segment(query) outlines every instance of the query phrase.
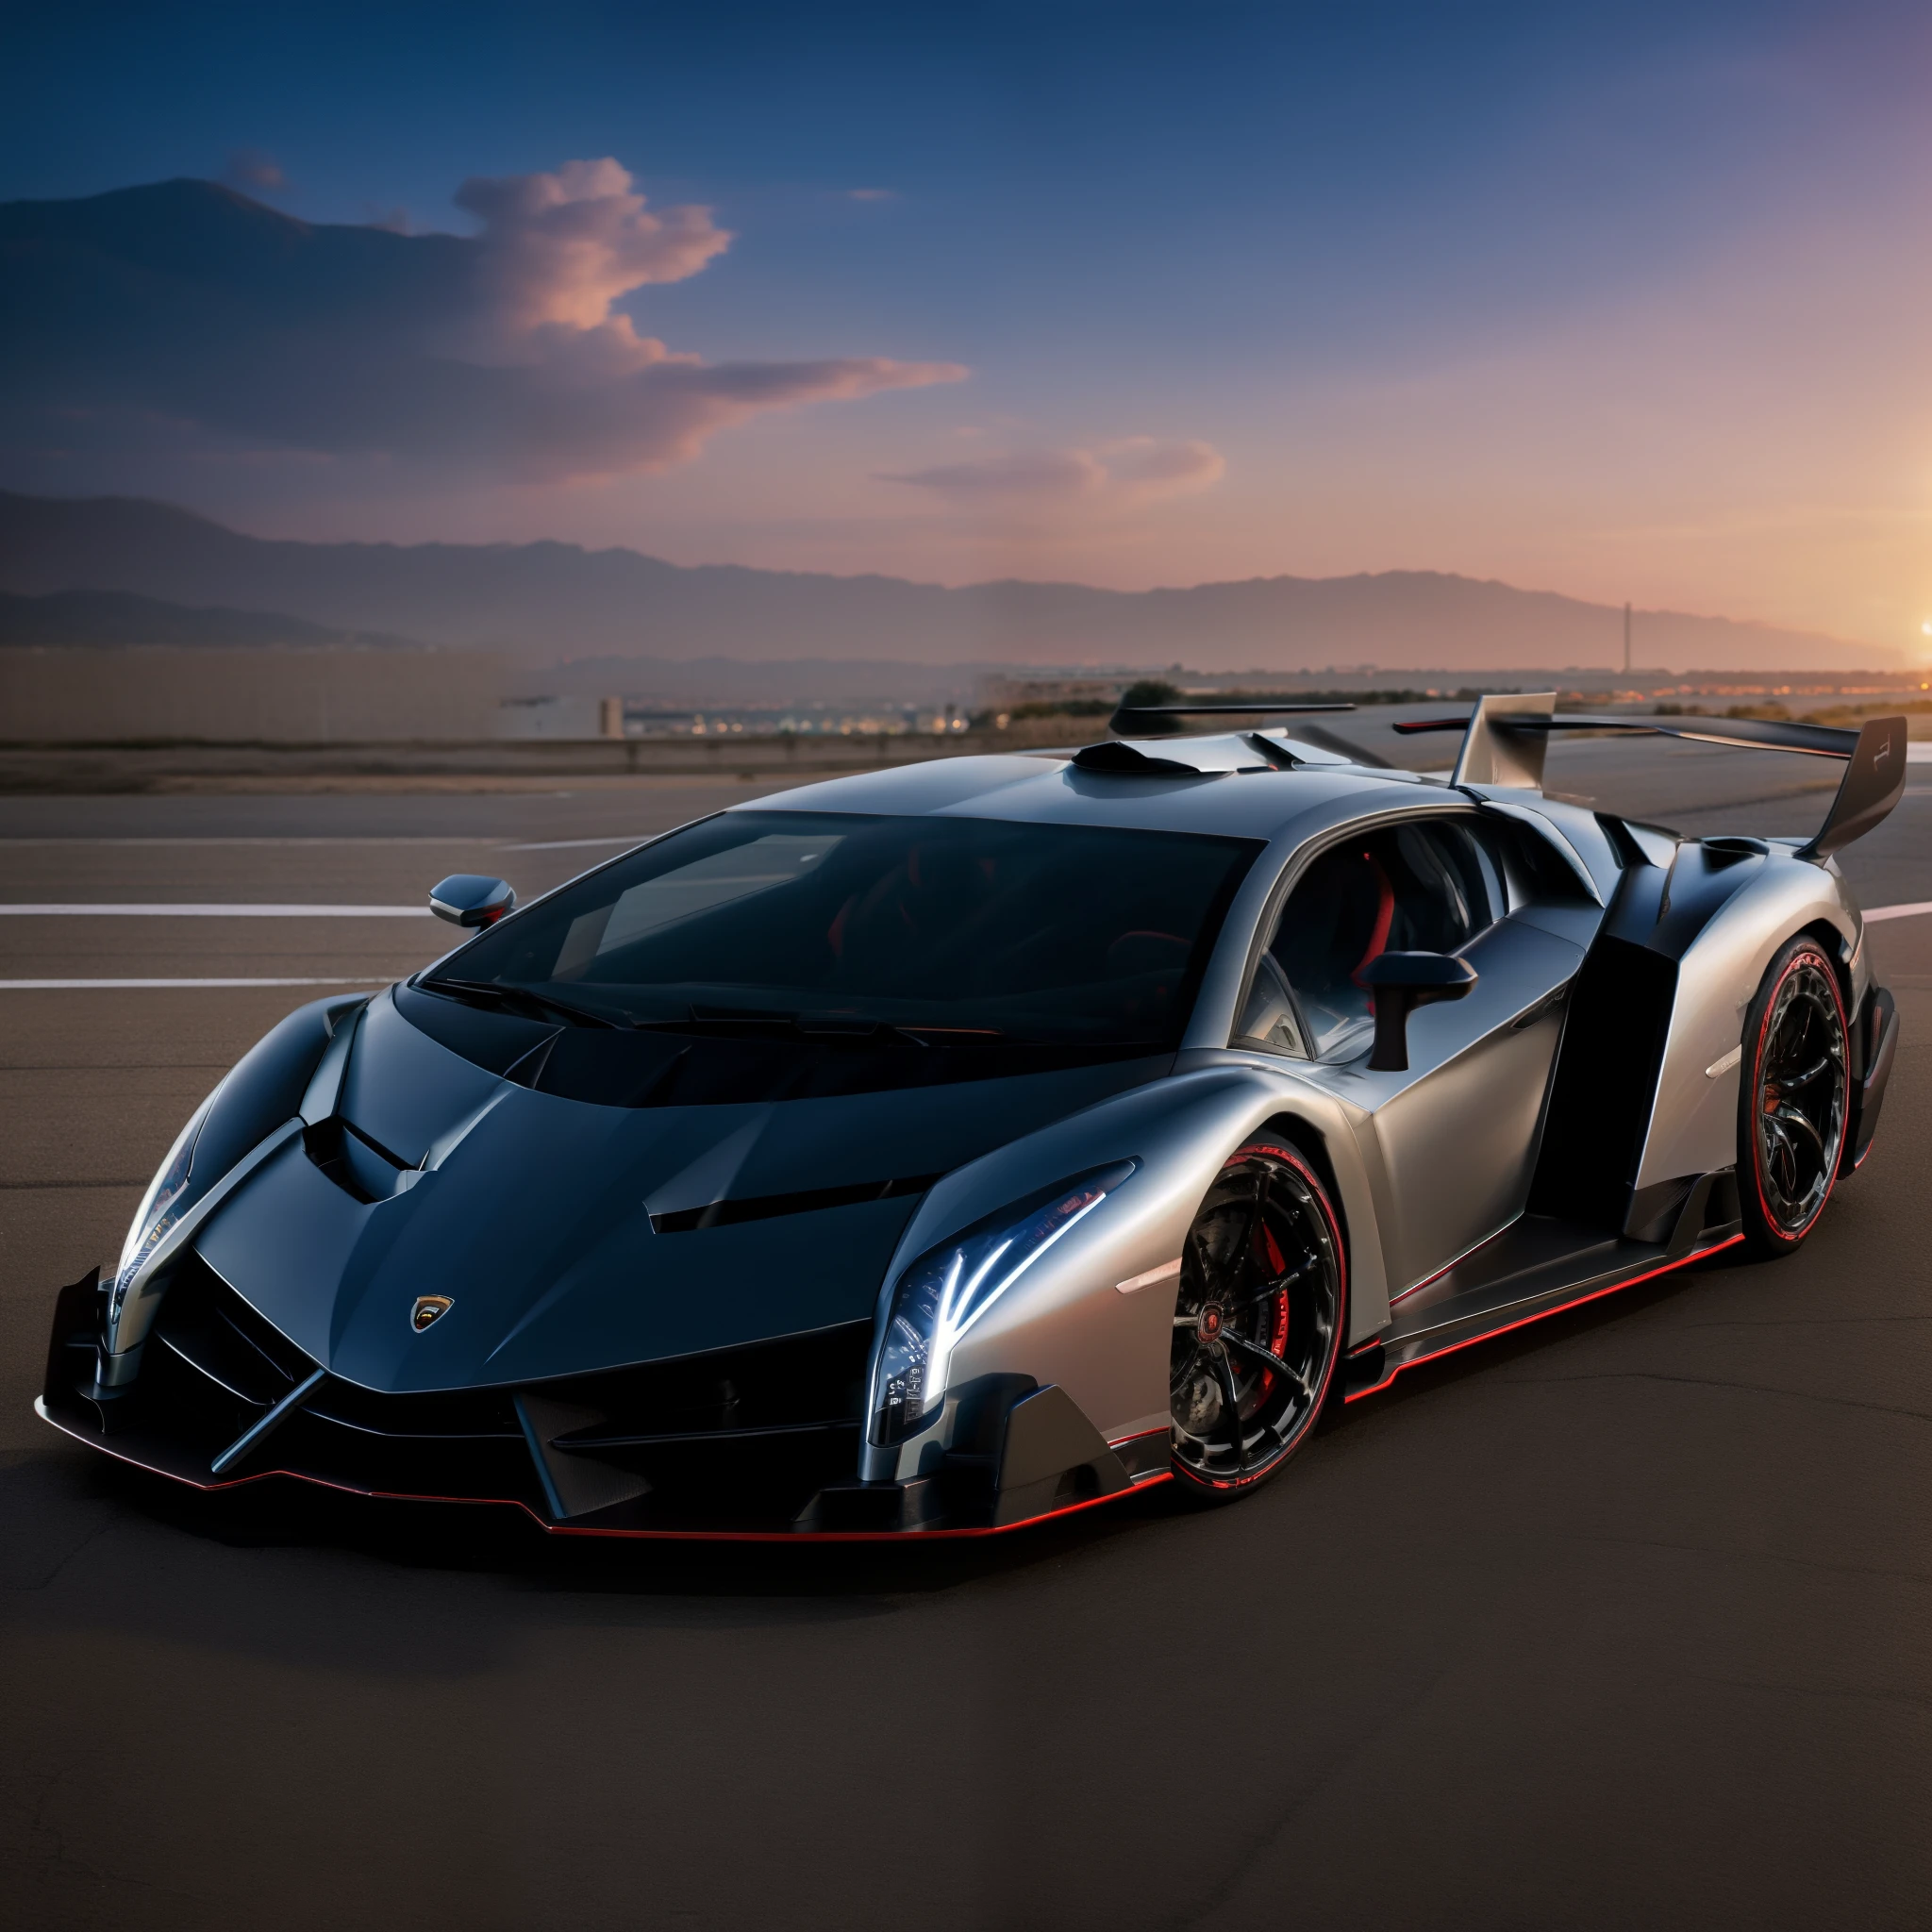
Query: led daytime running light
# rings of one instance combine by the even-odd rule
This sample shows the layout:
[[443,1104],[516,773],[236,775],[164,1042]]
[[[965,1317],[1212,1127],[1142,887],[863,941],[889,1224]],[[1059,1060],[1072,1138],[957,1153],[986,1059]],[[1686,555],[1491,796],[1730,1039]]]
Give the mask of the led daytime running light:
[[194,1151],[208,1109],[205,1104],[186,1124],[142,1202],[125,1241],[110,1297],[110,1314],[117,1316],[138,1272],[180,1218],[176,1210],[188,1192]]
[[938,1411],[944,1397],[953,1353],[960,1338],[1042,1257],[1124,1182],[1140,1163],[1131,1159],[1097,1169],[999,1211],[918,1258],[904,1272],[894,1289],[873,1374],[870,1438],[877,1446],[891,1446],[919,1432]]

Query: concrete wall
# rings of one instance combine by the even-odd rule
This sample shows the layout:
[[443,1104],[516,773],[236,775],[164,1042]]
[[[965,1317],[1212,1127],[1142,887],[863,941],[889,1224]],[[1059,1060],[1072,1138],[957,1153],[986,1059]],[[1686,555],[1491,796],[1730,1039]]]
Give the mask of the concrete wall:
[[0,741],[22,743],[167,741],[320,742],[488,739],[501,733],[501,665],[484,652],[360,649],[274,650],[199,650],[157,648],[0,648]]
[[599,698],[567,693],[538,696],[518,695],[506,697],[499,708],[495,736],[522,740],[586,740],[600,737]]

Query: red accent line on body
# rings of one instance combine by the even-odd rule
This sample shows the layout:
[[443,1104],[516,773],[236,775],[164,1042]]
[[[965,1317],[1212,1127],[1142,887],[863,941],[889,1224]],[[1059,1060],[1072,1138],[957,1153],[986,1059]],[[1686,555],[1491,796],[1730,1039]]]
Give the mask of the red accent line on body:
[[548,1534],[654,1541],[753,1542],[777,1545],[807,1542],[916,1542],[999,1536],[1112,1503],[1173,1480],[1171,1470],[1136,1478],[1129,1489],[1067,1505],[1009,1524],[968,1526],[930,1530],[839,1531],[717,1531],[665,1529],[628,1529],[552,1523],[521,1499],[385,1491],[335,1482],[308,1473],[270,1468],[238,1478],[203,1482],[142,1461],[47,1414],[42,1418],[75,1440],[124,1463],[203,1492],[226,1491],[275,1478],[293,1480],[328,1491],[375,1500],[515,1508]]
[[1388,1388],[1401,1372],[1493,1339],[1531,1324],[1608,1295],[1706,1258],[1744,1241],[1741,1233],[1674,1260],[1516,1320],[1394,1364],[1378,1383],[1346,1395],[1343,1402],[1352,1403]]

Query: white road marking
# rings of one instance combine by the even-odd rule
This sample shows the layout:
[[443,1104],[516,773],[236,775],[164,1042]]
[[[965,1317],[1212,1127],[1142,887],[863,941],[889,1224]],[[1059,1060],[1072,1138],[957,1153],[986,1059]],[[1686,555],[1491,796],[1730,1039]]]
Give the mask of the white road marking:
[[502,845],[501,838],[454,834],[431,836],[293,835],[248,835],[115,836],[66,835],[0,837],[0,848],[66,846],[147,847],[203,846],[314,846],[318,847],[414,845],[435,846]]
[[367,986],[375,988],[389,983],[385,978],[360,977],[78,978],[58,979],[0,979],[0,991],[27,990],[108,990],[234,989],[310,986]]
[[1866,924],[1923,915],[1932,914],[1932,901],[1894,905],[1868,909],[1862,914]]
[[108,903],[0,903],[0,916],[264,918],[432,918],[428,906],[393,906],[258,903],[218,904],[111,902]]
[[1908,764],[1919,763],[1932,763],[1932,741],[1921,741],[1908,743],[1907,747],[1907,760]]

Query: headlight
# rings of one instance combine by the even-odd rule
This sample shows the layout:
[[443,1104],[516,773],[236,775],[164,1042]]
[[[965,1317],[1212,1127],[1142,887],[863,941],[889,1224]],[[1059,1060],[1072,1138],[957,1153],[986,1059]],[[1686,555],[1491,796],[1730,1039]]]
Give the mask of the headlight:
[[894,1445],[925,1427],[943,1401],[954,1346],[962,1335],[1049,1249],[1129,1176],[1140,1163],[1130,1159],[1091,1171],[1002,1209],[920,1257],[906,1269],[893,1289],[883,1339],[873,1369],[870,1441],[880,1447]]
[[142,1263],[175,1225],[185,1207],[195,1145],[208,1109],[205,1102],[184,1126],[144,1195],[126,1236],[116,1271],[109,1307],[117,1316],[134,1277]]

